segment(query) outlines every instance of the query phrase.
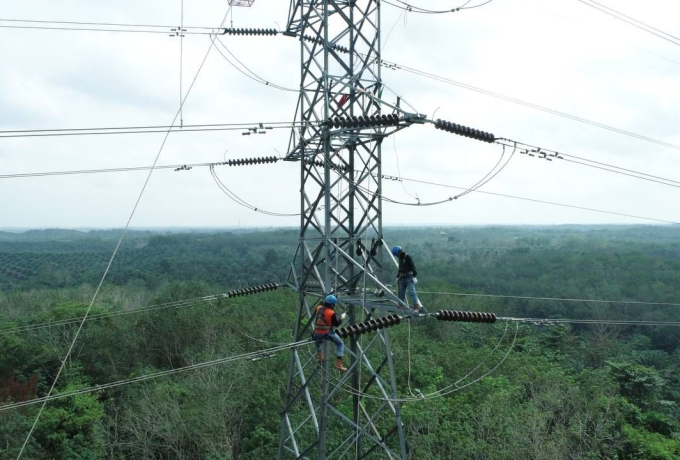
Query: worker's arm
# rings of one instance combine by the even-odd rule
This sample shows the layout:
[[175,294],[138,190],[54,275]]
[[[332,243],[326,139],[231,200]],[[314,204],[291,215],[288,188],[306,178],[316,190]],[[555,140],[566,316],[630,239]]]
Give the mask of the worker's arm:
[[410,256],[411,255],[407,256],[409,260],[410,270],[413,274],[414,277],[417,276],[417,272],[415,264],[412,257]]
[[334,313],[332,317],[332,322],[334,327],[340,326],[342,324],[342,320],[340,318],[337,313]]

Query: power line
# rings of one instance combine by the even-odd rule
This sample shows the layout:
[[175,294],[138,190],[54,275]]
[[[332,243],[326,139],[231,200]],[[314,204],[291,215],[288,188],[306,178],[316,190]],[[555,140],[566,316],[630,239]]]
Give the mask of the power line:
[[492,180],[507,166],[514,156],[518,147],[514,146],[511,154],[507,161],[498,169],[497,168],[501,163],[505,154],[505,146],[504,144],[502,154],[495,166],[480,180],[467,190],[462,193],[458,194],[455,198],[456,199],[460,198],[470,193],[475,191]]
[[[164,125],[148,125],[144,126],[105,127],[89,128],[68,128],[46,129],[14,130],[0,130],[0,135],[5,134],[35,133],[48,132],[62,132],[95,131],[118,130],[153,129],[164,130],[172,128],[177,128],[176,126]],[[249,126],[262,124],[271,125],[277,125],[281,124],[290,125],[303,125],[303,123],[295,121],[293,122],[275,121],[277,122],[259,122],[223,123],[203,124],[185,125],[185,128],[194,127],[220,127],[243,126]]]
[[[0,24],[0,28],[11,29],[21,29],[44,30],[76,31],[101,32],[135,33],[160,34],[174,36],[174,33],[169,33],[169,31],[155,30],[127,29],[101,28],[96,28],[92,27],[88,28],[74,27],[55,27],[33,26],[28,26],[10,25]],[[183,33],[194,35],[213,35],[213,32],[203,32],[187,30]]]
[[466,1],[463,5],[449,9],[443,10],[431,10],[410,4],[401,0],[393,0],[401,5],[397,5],[386,0],[382,0],[382,2],[399,9],[409,12],[427,14],[444,14],[457,12],[461,10],[468,9],[472,9],[480,7],[485,5],[489,3],[494,0],[488,0],[480,4],[475,5],[471,6],[467,6],[470,2],[470,0]]
[[607,319],[603,320],[591,319],[565,319],[559,318],[555,319],[537,318],[516,318],[512,317],[502,318],[502,317],[497,320],[504,321],[510,321],[522,323],[530,323],[536,325],[544,325],[548,326],[562,324],[584,324],[591,325],[595,324],[614,325],[638,326],[661,327],[680,327],[680,321],[665,321],[631,320],[615,320]]
[[[513,339],[508,349],[501,359],[494,367],[475,379],[465,384],[459,386],[458,384],[469,377],[478,368],[480,364],[462,378],[452,384],[428,394],[421,394],[416,397],[405,398],[393,397],[381,397],[367,394],[362,391],[356,391],[347,384],[341,381],[321,367],[321,371],[325,373],[327,378],[331,380],[343,391],[365,399],[372,399],[395,403],[415,402],[442,397],[462,390],[482,380],[497,370],[506,360],[513,349],[515,344],[519,329],[520,322],[518,320]],[[492,352],[495,352],[498,347],[502,342],[507,332],[507,325],[500,340]],[[488,359],[489,355],[483,360]]]
[[[276,157],[271,156],[267,157],[248,158],[227,160],[222,162],[198,163],[194,163],[156,166],[154,169],[173,169],[176,171],[182,171],[189,170],[195,167],[234,166],[274,163],[280,160]],[[51,176],[89,174],[140,171],[152,169],[148,166],[140,167],[128,167],[103,169],[41,172],[31,173],[23,173],[0,175],[0,179],[22,178]]]
[[[289,129],[297,127],[295,123],[287,122],[268,122],[266,123],[244,123],[187,125],[183,128],[172,128],[168,126],[147,126],[127,127],[93,128],[52,129],[0,131],[0,138],[64,136],[87,135],[134,134],[164,133],[168,128],[173,132],[195,132],[240,130],[247,129],[251,131],[259,129]],[[497,141],[502,145],[513,146],[521,145],[527,151],[521,152],[527,154],[530,149],[537,154],[544,154],[543,158],[551,160],[557,158],[573,163],[645,180],[675,187],[680,186],[680,181],[674,180],[581,157],[541,148],[524,143],[501,138]],[[30,173],[25,175],[20,174],[12,175],[0,175],[0,178],[25,177],[43,175],[54,175],[50,173]],[[63,174],[71,174],[79,172],[63,172]],[[111,172],[115,170],[104,170],[103,172]],[[82,171],[85,173],[98,171]],[[501,171],[499,170],[489,180]],[[464,193],[455,198],[468,194]],[[122,171],[131,169],[119,169]]]
[[591,3],[596,4],[613,12],[629,19],[633,20],[650,28],[651,29],[661,33],[676,40],[680,41],[680,37],[675,36],[640,21],[615,10],[600,3],[594,0],[589,0]]
[[[669,224],[680,225],[680,222],[610,211],[531,198],[474,189],[472,192],[494,196],[562,207],[618,216]],[[140,166],[142,167],[116,168],[87,170],[55,171],[0,175],[0,179],[22,178],[35,177],[69,175],[123,172],[149,170],[150,167]],[[399,181],[406,181],[460,190],[464,192],[470,190],[469,188],[423,180],[383,174],[382,178],[386,180]],[[157,166],[153,169],[176,169],[180,168],[184,170],[196,167],[206,167],[224,165],[225,161],[218,163],[195,163]],[[388,201],[397,204],[403,204],[417,206],[417,203],[402,203],[395,200],[388,199]],[[436,202],[438,205],[455,199],[452,197]]]
[[82,394],[94,392],[149,380],[213,366],[247,359],[256,360],[268,357],[273,353],[284,351],[310,343],[310,339],[283,345],[241,354],[200,363],[130,378],[108,383],[100,384],[91,387],[59,393],[53,395],[48,393],[46,396],[25,401],[0,406],[0,412],[36,404],[43,403],[43,405],[49,401],[66,398]]
[[[85,170],[59,171],[54,171],[30,173],[24,173],[0,175],[0,179],[23,178],[68,175],[93,174],[102,173],[124,172],[139,171],[144,171],[152,168],[149,166],[142,166],[140,167],[116,168],[103,169]],[[158,170],[163,169],[175,169],[182,168],[183,170],[190,169],[194,167],[208,167],[212,165],[221,165],[224,163],[196,163],[192,164],[165,165],[157,166],[154,169]]]
[[445,10],[429,10],[409,4],[405,2],[397,0],[401,5],[396,4],[391,2],[387,0],[382,0],[382,2],[396,8],[409,12],[427,14],[440,14],[453,13],[459,10],[457,8],[453,8]]
[[670,143],[639,134],[580,117],[532,103],[494,92],[440,76],[396,63],[381,60],[381,65],[389,69],[402,70],[413,74],[458,87],[503,100],[575,121],[635,138],[645,141],[677,150],[680,150],[680,145]]
[[180,62],[179,67],[179,94],[180,116],[180,127],[184,128],[183,127],[183,113],[182,108],[183,92],[182,88],[183,84],[183,39],[186,31],[184,27],[184,0],[180,0],[180,26],[178,32],[180,39],[180,54],[179,58]]
[[180,36],[180,31],[182,34],[203,35],[210,35],[221,29],[201,26],[183,26],[183,20],[180,25],[138,24],[99,22],[62,21],[32,20],[0,18],[0,28],[15,29],[52,30],[75,31],[116,32],[160,34],[167,34],[171,36]]
[[[590,164],[583,162],[568,159],[564,157],[563,161],[581,165],[614,173],[631,177],[660,184],[669,186],[671,187],[680,188],[680,185],[678,185],[640,176],[635,174],[631,174],[624,172],[600,166]],[[669,181],[670,182],[677,182],[675,181]]]
[[[639,46],[630,42],[624,42],[629,46],[633,47],[641,51],[677,65],[680,65],[680,61],[675,60],[647,49]],[[558,17],[577,25],[588,27],[589,29],[593,28],[589,26],[586,26],[581,22],[575,20],[561,14],[544,8],[538,5],[533,5],[537,8],[546,12],[550,14]],[[611,44],[618,44],[619,40],[614,39],[610,37],[604,39]],[[601,40],[604,38],[600,35],[596,35],[598,39]]]
[[[19,402],[0,406],[0,412],[50,401],[117,387],[204,368],[216,365],[248,359],[255,360],[269,357],[274,353],[291,349],[309,344],[310,340],[301,341],[209,361],[145,375],[79,389]],[[529,323],[550,325],[551,323],[600,324],[645,326],[663,326],[680,327],[680,322],[654,321],[587,320],[569,319],[552,319],[520,318],[506,317],[497,320],[520,323]],[[404,398],[387,398],[393,402],[403,402],[440,397],[455,391],[459,391],[468,386],[479,381],[497,369],[506,359],[513,347],[517,334],[517,330],[513,343],[500,362],[489,371],[480,377],[462,386],[456,385],[468,377],[470,373],[452,385],[422,397]],[[377,399],[388,399],[360,393],[362,397]],[[446,391],[449,387],[454,389]],[[344,390],[354,392],[354,390]]]
[[481,7],[486,5],[492,2],[494,0],[486,0],[486,1],[480,4],[475,5],[462,8],[460,9],[472,9]]
[[579,160],[601,165],[641,175],[662,180],[665,181],[680,184],[680,181],[676,181],[674,180],[668,179],[658,176],[648,174],[633,170],[628,169],[605,163],[573,155],[566,154],[560,153],[561,156],[572,158]]
[[[174,308],[182,308],[190,306],[200,302],[211,302],[218,299],[232,298],[256,294],[278,289],[281,285],[277,283],[266,283],[232,290],[225,293],[199,297],[195,298],[147,306],[126,310],[102,313],[88,316],[88,321],[120,316],[147,312],[161,309]],[[79,322],[83,318],[69,318],[19,326],[9,327],[0,327],[0,335],[5,335],[11,333],[23,332],[51,327],[63,326]]]
[[[474,193],[477,193],[519,200],[569,208],[625,217],[651,221],[669,224],[680,225],[680,222],[641,216],[623,213],[592,208],[549,201],[499,193],[479,190],[475,190]],[[429,185],[438,186],[460,190],[466,190],[466,188],[445,184],[422,180],[403,178],[400,179],[402,180]],[[383,175],[383,178],[390,180],[399,180],[396,176],[391,176]]]
[[642,22],[599,3],[595,1],[591,0],[587,2],[583,0],[576,0],[581,3],[604,13],[614,18],[627,23],[639,29],[656,36],[675,45],[680,45],[680,38],[674,36]]
[[[51,395],[71,353],[85,322],[91,310],[126,234],[127,230],[150,180],[154,168],[160,157],[171,130],[168,130],[155,158],[150,170],[129,216],[115,248],[89,305],[83,317],[60,366],[46,397],[47,399]],[[186,100],[190,94],[199,75],[214,45],[214,37],[189,87],[183,102],[174,117],[171,126],[174,125]],[[19,460],[35,428],[48,400],[45,399],[39,410],[16,459]],[[231,5],[225,14],[220,25],[222,26],[231,8]]]
[[215,171],[213,164],[210,167],[210,172],[215,182],[221,190],[226,195],[235,202],[240,205],[259,213],[275,217],[290,217],[299,216],[299,213],[278,213],[264,210],[260,208],[254,206],[250,204],[243,200],[228,189],[224,183],[220,180]]
[[[533,202],[589,211],[639,219],[671,224],[680,225],[678,222],[640,216],[579,206],[541,200],[491,192],[474,189],[473,192]],[[415,203],[408,203],[392,199],[384,195],[376,195],[385,201],[391,203],[401,205],[419,207],[440,205],[457,199],[460,195],[448,197],[438,201],[423,203],[419,200]],[[445,187],[467,191],[471,189],[427,181],[384,175],[380,175],[384,179],[398,181],[404,180],[413,182]],[[354,186],[370,195],[370,191],[355,182],[351,182]]]
[[10,130],[0,131],[0,139],[5,138],[44,137],[65,136],[88,135],[133,134],[164,133],[168,130],[173,133],[180,132],[223,131],[249,129],[247,130],[260,129],[288,129],[303,126],[300,122],[255,122],[251,123],[198,124],[192,125],[186,125],[182,128],[175,126],[144,126],[122,127],[86,128],[43,129],[31,130]]
[[555,150],[547,149],[521,142],[503,138],[499,138],[495,142],[502,145],[520,147],[520,153],[548,161],[559,160],[609,172],[677,188],[680,188],[680,181],[678,181],[634,170],[616,166],[614,165],[556,151]]
[[[59,24],[82,25],[105,26],[132,27],[139,27],[160,28],[171,29],[177,27],[173,25],[145,24],[117,23],[107,22],[88,22],[66,21],[35,20],[0,18],[0,22],[16,22],[27,23],[50,24]],[[192,29],[219,30],[213,27],[199,26],[191,26]]]
[[231,61],[217,46],[216,48],[219,54],[233,67],[241,73],[247,77],[257,82],[273,88],[285,91],[299,93],[299,90],[285,87],[272,83],[256,74],[252,71],[231,52],[227,46],[223,43],[219,37],[217,39],[218,42],[225,50],[228,53],[240,64],[244,67],[247,72],[251,74],[250,76],[240,68],[233,63]]
[[[184,300],[153,305],[121,311],[96,314],[88,317],[88,322],[108,318],[141,313],[170,308],[184,308],[200,302],[208,302],[227,296],[224,294],[220,294]],[[83,318],[79,317],[44,322],[20,326],[0,328],[0,336],[13,333],[21,333],[39,329],[43,329],[53,327],[64,326],[80,322]]]
[[493,294],[463,293],[430,291],[419,291],[419,292],[436,295],[456,296],[465,297],[498,298],[504,298],[524,300],[556,301],[563,302],[575,302],[592,303],[615,304],[641,305],[664,306],[675,306],[680,307],[680,303],[664,302],[631,301],[623,300],[582,299],[580,298],[562,298],[548,297],[526,296],[505,295]]
[[[589,211],[653,221],[658,222],[680,225],[678,222],[671,221],[634,215],[579,206],[547,201],[492,192],[482,191],[474,189],[473,192],[533,202]],[[447,198],[433,202],[423,203],[419,201],[415,203],[408,203],[392,199],[383,195],[376,195],[388,202],[394,204],[418,207],[423,206],[433,206],[443,204],[457,199],[460,195],[447,197]],[[471,189],[421,180],[411,179],[386,175],[381,175],[382,179],[397,181],[402,181],[402,180],[438,186],[466,191]],[[370,194],[368,190],[356,183],[352,183],[358,188]]]

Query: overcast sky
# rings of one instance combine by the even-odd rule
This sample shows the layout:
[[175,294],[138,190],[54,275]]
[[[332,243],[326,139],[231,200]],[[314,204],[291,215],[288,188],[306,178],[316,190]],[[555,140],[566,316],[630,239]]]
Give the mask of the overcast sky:
[[[386,4],[382,6],[383,58],[478,87],[671,143],[680,145],[680,47],[614,19],[575,0],[495,0],[486,6],[444,15],[409,14]],[[95,32],[0,28],[0,130],[15,130],[160,125],[171,124],[179,105],[180,39],[163,34]],[[422,113],[457,122],[509,138],[680,181],[680,151],[660,146],[397,70],[382,70],[385,83]],[[135,172],[0,180],[0,227],[124,227],[148,172]],[[517,154],[505,169],[481,190],[678,222],[679,189],[562,162],[547,162]],[[269,217],[236,205],[219,190],[205,167],[189,171],[155,170],[131,224],[135,227],[162,226],[297,226],[298,218]],[[164,134],[0,139],[0,174],[144,166],[151,165],[163,141]],[[397,154],[402,177],[464,187],[472,185],[497,163],[502,148],[445,133],[427,125],[410,127],[383,143],[383,173],[398,175]],[[298,94],[271,88],[244,77],[213,49],[200,73],[183,109],[184,124],[291,121]],[[421,208],[384,203],[384,224],[498,224],[651,223],[643,220],[563,208],[472,192],[454,203]],[[181,0],[120,0],[113,2],[27,0],[2,3],[1,19],[19,19],[179,25]],[[206,162],[286,153],[289,131],[273,130],[264,135],[242,136],[238,130],[171,134],[162,151],[158,165]],[[217,170],[221,179],[236,194],[259,208],[280,213],[299,213],[299,164],[283,163]],[[295,88],[299,85],[299,42],[289,37],[223,37],[224,43],[249,68],[274,84]],[[601,0],[616,9],[674,35],[680,36],[680,3],[675,0]],[[256,0],[252,8],[233,8],[233,27],[285,28],[288,0]],[[456,194],[456,190],[410,182],[384,182],[384,195],[403,202],[436,201]],[[184,0],[184,26],[218,26],[228,7],[226,0]],[[209,35],[189,35],[184,40],[183,79],[186,92],[210,44]],[[458,6],[454,0],[412,0],[414,5],[443,9]],[[394,95],[385,92],[383,97],[394,102]]]

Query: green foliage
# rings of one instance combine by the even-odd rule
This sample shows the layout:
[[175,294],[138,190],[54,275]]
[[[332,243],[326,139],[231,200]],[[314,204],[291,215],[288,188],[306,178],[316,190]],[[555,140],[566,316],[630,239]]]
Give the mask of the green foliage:
[[623,440],[623,444],[619,449],[618,455],[621,460],[674,460],[680,458],[680,441],[674,440],[657,433],[651,433],[643,429],[636,428],[629,425],[624,425],[622,430]]
[[626,363],[606,362],[615,382],[619,384],[621,394],[633,402],[642,407],[647,406],[657,401],[664,386],[664,381],[656,370],[645,366],[633,363]]
[[[674,328],[566,326],[550,327],[462,324],[424,320],[390,328],[399,396],[415,398],[401,406],[410,459],[552,459],[607,460],[680,458],[680,333]],[[251,296],[202,302],[194,299],[261,282],[272,282],[286,273],[298,238],[296,229],[256,232],[130,233],[90,314],[123,313],[130,309],[186,301],[176,308],[156,309],[86,322],[57,387],[57,393],[136,377],[289,342],[296,317],[297,295],[285,289]],[[504,316],[676,320],[675,310],[662,306],[638,306],[619,303],[587,303],[444,295],[439,292],[674,302],[680,298],[680,248],[674,228],[648,227],[571,227],[388,229],[388,242],[402,245],[418,263],[420,297],[431,312],[440,309],[493,311]],[[248,459],[275,458],[278,447],[282,393],[290,365],[288,352],[258,361],[238,361],[49,402],[23,457],[66,459]],[[0,233],[0,329],[82,317],[118,237],[118,231],[85,232],[51,230],[18,234]],[[45,395],[78,327],[78,323],[0,336],[0,405]],[[33,406],[0,413],[0,458],[15,458],[39,408]],[[351,395],[335,394],[341,412],[351,414]],[[329,446],[341,441],[331,437]]]

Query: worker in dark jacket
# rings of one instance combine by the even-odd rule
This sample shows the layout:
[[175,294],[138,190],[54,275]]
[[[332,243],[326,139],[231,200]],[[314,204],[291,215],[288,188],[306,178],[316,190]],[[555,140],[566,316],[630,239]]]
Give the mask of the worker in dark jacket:
[[320,364],[324,358],[321,349],[323,340],[331,340],[336,346],[336,357],[335,368],[343,372],[347,371],[343,364],[344,346],[344,342],[335,332],[334,328],[340,325],[347,315],[343,312],[339,319],[334,310],[337,303],[337,298],[333,295],[328,295],[322,304],[317,307],[316,313],[315,328],[312,336],[317,352],[317,360]]
[[400,246],[394,246],[392,249],[392,255],[398,258],[398,273],[397,277],[398,283],[398,298],[404,302],[407,291],[413,303],[413,309],[417,314],[424,307],[419,300],[415,289],[415,285],[417,282],[417,272],[415,264],[411,256],[404,251]]

